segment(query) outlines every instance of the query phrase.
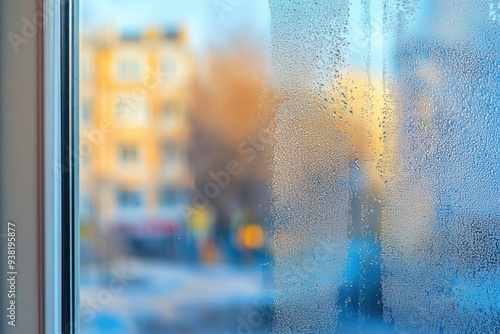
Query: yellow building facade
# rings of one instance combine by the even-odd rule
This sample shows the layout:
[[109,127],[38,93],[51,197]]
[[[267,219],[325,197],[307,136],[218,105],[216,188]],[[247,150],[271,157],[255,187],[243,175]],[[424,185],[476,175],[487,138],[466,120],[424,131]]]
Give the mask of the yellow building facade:
[[151,31],[123,34],[108,31],[97,36],[83,35],[80,42],[80,202],[82,242],[96,234],[120,229],[135,233],[173,234],[183,226],[183,216],[180,207],[189,201],[193,180],[188,161],[188,144],[191,134],[189,112],[192,102],[194,74],[193,63],[187,44],[187,37],[183,29],[173,29],[166,31]]

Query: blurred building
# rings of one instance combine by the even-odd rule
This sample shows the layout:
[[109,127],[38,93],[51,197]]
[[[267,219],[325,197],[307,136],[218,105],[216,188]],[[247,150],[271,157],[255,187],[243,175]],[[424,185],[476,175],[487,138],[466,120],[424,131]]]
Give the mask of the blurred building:
[[80,199],[82,258],[93,248],[104,252],[109,246],[109,239],[99,245],[98,236],[112,235],[121,236],[128,246],[156,248],[174,247],[171,242],[183,233],[184,209],[190,200],[190,192],[193,182],[193,174],[189,167],[187,149],[191,131],[188,115],[192,101],[194,65],[187,47],[187,35],[182,29],[171,29],[164,31],[136,31],[118,34],[112,31],[101,32],[95,36],[82,34],[80,45]]

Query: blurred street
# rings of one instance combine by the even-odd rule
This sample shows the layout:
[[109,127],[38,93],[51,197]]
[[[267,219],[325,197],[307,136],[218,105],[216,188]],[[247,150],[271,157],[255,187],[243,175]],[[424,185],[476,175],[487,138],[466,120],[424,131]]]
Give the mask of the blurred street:
[[[139,333],[143,334],[168,333],[267,333],[265,325],[270,322],[263,319],[270,316],[271,293],[265,287],[270,275],[268,268],[230,266],[226,265],[194,266],[156,261],[131,260],[118,262],[108,267],[109,271],[102,270],[95,266],[82,267],[81,272],[81,309],[82,315],[81,326],[83,331],[90,334],[105,333]],[[113,273],[120,275],[118,279]]]

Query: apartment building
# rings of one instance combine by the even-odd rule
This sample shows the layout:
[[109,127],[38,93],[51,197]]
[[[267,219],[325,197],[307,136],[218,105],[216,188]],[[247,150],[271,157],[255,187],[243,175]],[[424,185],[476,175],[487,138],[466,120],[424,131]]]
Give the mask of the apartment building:
[[184,209],[189,202],[193,178],[188,162],[188,142],[192,133],[188,118],[193,92],[193,64],[187,45],[187,34],[182,28],[176,28],[163,31],[154,30],[119,33],[110,30],[99,35],[83,34],[80,44],[80,202],[82,245],[83,254],[87,242],[89,253],[96,236],[116,233],[137,239],[172,237],[182,232],[184,223]]

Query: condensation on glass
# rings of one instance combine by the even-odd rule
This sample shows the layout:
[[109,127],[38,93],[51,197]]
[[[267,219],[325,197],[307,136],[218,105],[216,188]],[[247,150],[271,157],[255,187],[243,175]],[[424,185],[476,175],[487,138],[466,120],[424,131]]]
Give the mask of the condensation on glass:
[[271,0],[272,60],[272,79],[278,100],[272,182],[275,223],[274,230],[274,333],[348,333],[352,332],[401,333],[495,333],[500,329],[500,233],[499,118],[500,78],[499,61],[500,2],[496,1],[370,1],[293,1]]

